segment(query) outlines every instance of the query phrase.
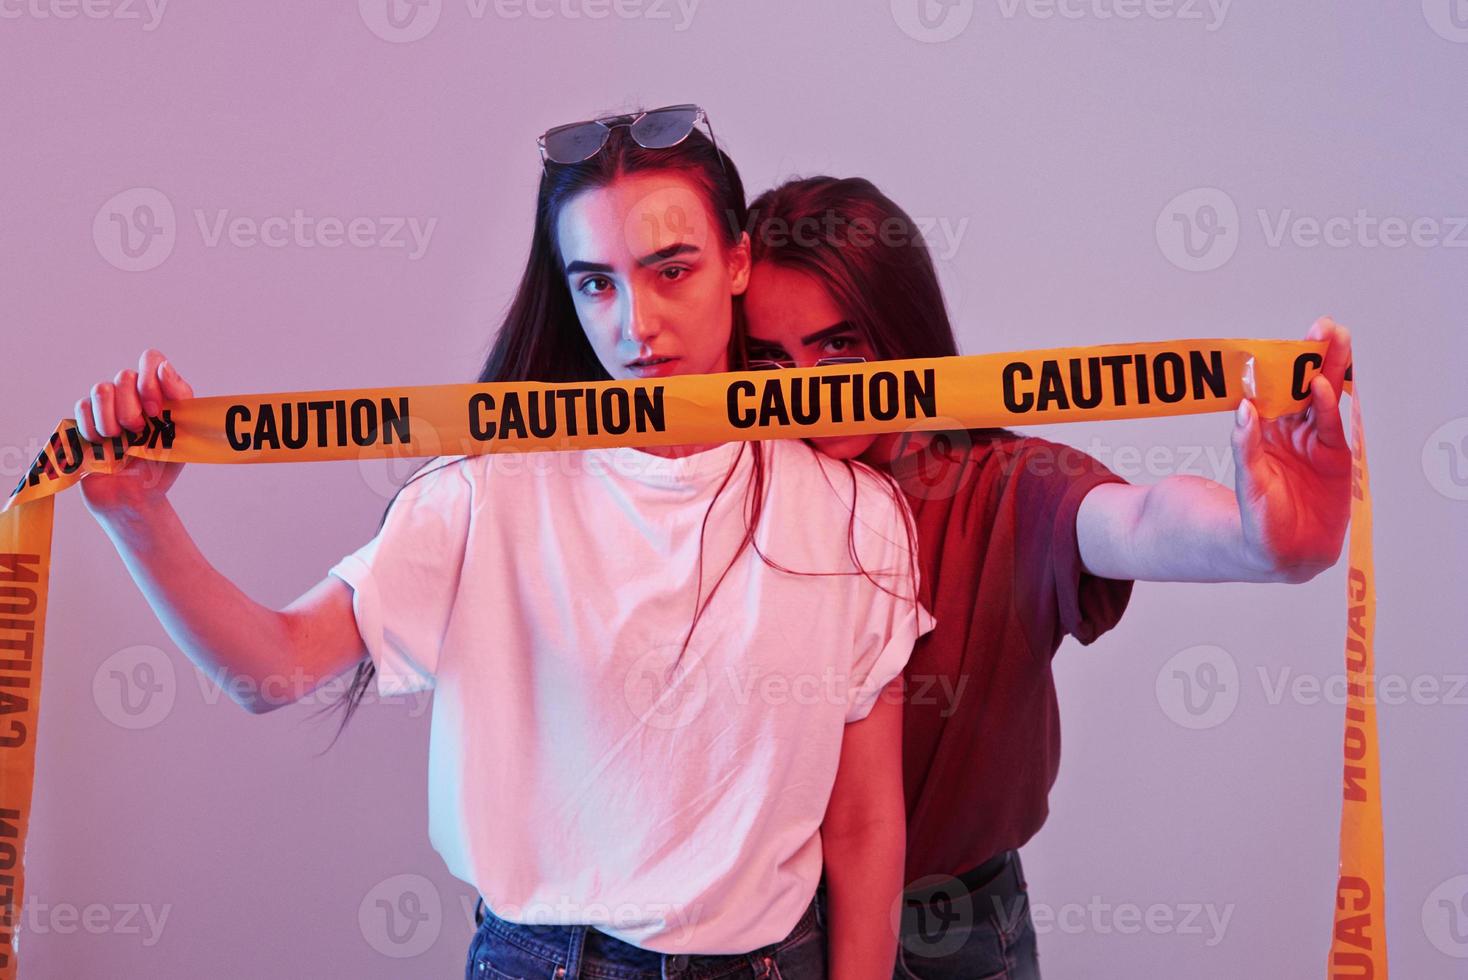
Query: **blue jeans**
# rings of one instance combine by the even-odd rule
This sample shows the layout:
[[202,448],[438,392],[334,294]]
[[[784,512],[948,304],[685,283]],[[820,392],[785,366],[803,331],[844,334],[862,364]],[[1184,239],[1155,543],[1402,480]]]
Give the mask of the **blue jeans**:
[[906,897],[895,975],[896,980],[1039,980],[1036,934],[1018,854],[1011,851],[1005,868],[993,881],[969,894],[952,879],[919,893],[909,892]]
[[747,953],[723,955],[664,954],[637,947],[585,925],[522,925],[499,919],[486,908],[468,951],[465,980],[689,980],[825,980],[827,949],[824,905],[816,898],[784,939]]

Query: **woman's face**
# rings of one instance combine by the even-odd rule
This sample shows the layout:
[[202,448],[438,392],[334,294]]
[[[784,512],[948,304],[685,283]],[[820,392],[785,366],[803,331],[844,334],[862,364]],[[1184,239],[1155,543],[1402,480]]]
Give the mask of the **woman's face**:
[[[878,358],[873,348],[847,317],[819,280],[805,272],[763,261],[752,267],[744,306],[748,330],[749,359],[790,360],[798,367],[811,367],[821,358],[837,356],[861,356],[871,361]],[[877,434],[820,438],[809,440],[827,454],[840,460],[861,456],[877,438]]]
[[581,325],[605,370],[613,379],[624,380],[727,371],[734,296],[745,292],[749,274],[749,243],[746,235],[734,249],[725,248],[703,194],[693,182],[678,173],[662,172],[627,175],[604,187],[581,192],[563,206],[555,230],[568,284]]

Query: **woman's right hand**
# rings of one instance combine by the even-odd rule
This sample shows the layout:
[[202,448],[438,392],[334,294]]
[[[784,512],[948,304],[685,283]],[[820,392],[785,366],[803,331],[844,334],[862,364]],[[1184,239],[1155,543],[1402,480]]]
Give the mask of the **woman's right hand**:
[[[161,352],[148,348],[140,357],[137,369],[121,369],[112,380],[94,384],[89,394],[76,402],[75,415],[82,438],[97,444],[109,438],[124,436],[124,431],[141,432],[146,426],[145,415],[157,417],[164,399],[175,401],[194,397],[192,388],[174,369]],[[125,512],[137,512],[162,499],[176,480],[184,464],[160,462],[131,457],[114,473],[92,472],[80,481],[84,501],[89,511],[100,520]]]

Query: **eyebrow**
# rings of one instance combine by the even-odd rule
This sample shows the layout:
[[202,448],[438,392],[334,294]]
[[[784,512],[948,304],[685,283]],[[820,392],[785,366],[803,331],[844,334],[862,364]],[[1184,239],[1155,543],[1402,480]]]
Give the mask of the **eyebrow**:
[[[682,255],[699,255],[702,251],[698,245],[680,241],[636,260],[637,266],[646,267]],[[566,265],[565,274],[569,276],[581,272],[610,273],[614,270],[609,264],[575,260]]]
[[[856,329],[853,323],[847,320],[843,320],[799,339],[802,346],[813,344],[827,338],[845,333],[857,333]],[[775,342],[751,335],[746,339],[753,344],[760,344],[768,346],[780,346]]]

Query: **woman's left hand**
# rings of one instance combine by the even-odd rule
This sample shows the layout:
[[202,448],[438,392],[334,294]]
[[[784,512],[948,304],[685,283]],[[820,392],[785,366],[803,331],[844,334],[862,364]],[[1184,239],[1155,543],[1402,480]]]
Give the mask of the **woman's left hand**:
[[1267,420],[1259,418],[1253,402],[1242,402],[1232,438],[1236,475],[1236,492],[1242,524],[1244,560],[1280,581],[1303,582],[1335,564],[1340,554],[1350,515],[1352,456],[1343,428],[1339,400],[1347,369],[1352,362],[1350,331],[1326,317],[1315,321],[1305,339],[1329,341],[1322,371],[1310,381],[1310,402],[1304,411]]

